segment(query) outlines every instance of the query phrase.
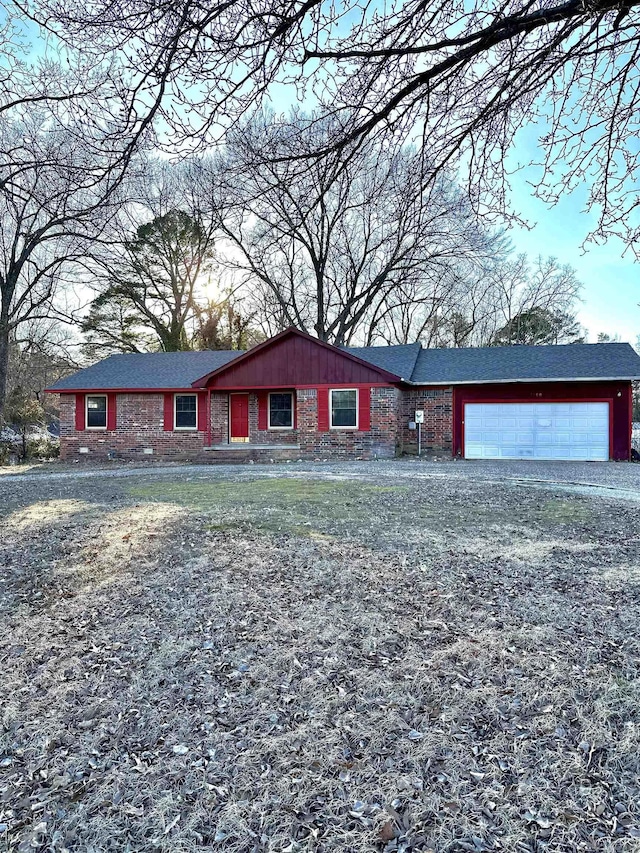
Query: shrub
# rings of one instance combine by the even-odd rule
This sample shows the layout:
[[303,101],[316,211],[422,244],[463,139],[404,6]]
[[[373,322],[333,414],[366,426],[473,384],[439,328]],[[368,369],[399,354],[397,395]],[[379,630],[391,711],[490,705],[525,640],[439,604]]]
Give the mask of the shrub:
[[41,432],[32,434],[28,437],[26,449],[26,459],[36,459],[44,461],[58,457],[60,452],[60,444],[59,439],[46,432]]

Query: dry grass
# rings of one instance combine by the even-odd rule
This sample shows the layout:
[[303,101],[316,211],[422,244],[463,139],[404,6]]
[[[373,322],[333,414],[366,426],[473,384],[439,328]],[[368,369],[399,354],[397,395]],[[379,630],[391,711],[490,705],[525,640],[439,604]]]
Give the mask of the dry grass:
[[553,851],[639,851],[640,679],[638,539],[631,510],[582,498],[441,482],[410,489],[278,480],[231,484],[179,483],[76,486],[76,495],[23,494],[6,510],[0,535],[5,568],[0,593],[4,629],[0,636],[0,848],[19,851],[286,851]]

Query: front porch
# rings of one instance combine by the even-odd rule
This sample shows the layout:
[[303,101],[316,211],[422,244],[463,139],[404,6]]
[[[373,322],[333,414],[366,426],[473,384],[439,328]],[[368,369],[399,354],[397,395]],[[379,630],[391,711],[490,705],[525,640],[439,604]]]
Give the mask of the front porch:
[[243,450],[262,451],[285,449],[299,450],[297,396],[294,389],[275,388],[237,391],[211,391],[210,423],[205,450],[214,452],[227,451],[238,453]]
[[296,461],[302,458],[300,444],[258,444],[246,442],[244,443],[226,443],[207,446],[203,448],[206,457],[205,461],[213,463],[262,463],[292,461]]

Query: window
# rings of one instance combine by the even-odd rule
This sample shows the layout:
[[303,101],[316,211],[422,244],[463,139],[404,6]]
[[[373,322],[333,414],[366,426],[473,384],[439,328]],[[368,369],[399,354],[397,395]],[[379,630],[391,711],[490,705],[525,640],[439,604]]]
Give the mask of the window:
[[292,393],[271,393],[269,396],[269,420],[268,424],[270,429],[284,429],[293,427],[293,397]]
[[86,397],[86,425],[87,429],[106,429],[107,425],[107,399],[106,395],[93,395]]
[[352,390],[330,390],[330,402],[331,428],[357,428],[357,402],[358,393],[355,389]]
[[193,394],[175,395],[175,429],[196,429],[197,425],[197,395]]

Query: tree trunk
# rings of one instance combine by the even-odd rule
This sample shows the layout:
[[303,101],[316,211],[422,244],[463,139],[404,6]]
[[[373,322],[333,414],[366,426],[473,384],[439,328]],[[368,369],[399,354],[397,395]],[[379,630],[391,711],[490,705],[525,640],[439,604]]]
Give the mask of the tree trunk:
[[2,427],[5,407],[8,375],[9,345],[9,327],[8,320],[4,317],[0,316],[0,425]]

